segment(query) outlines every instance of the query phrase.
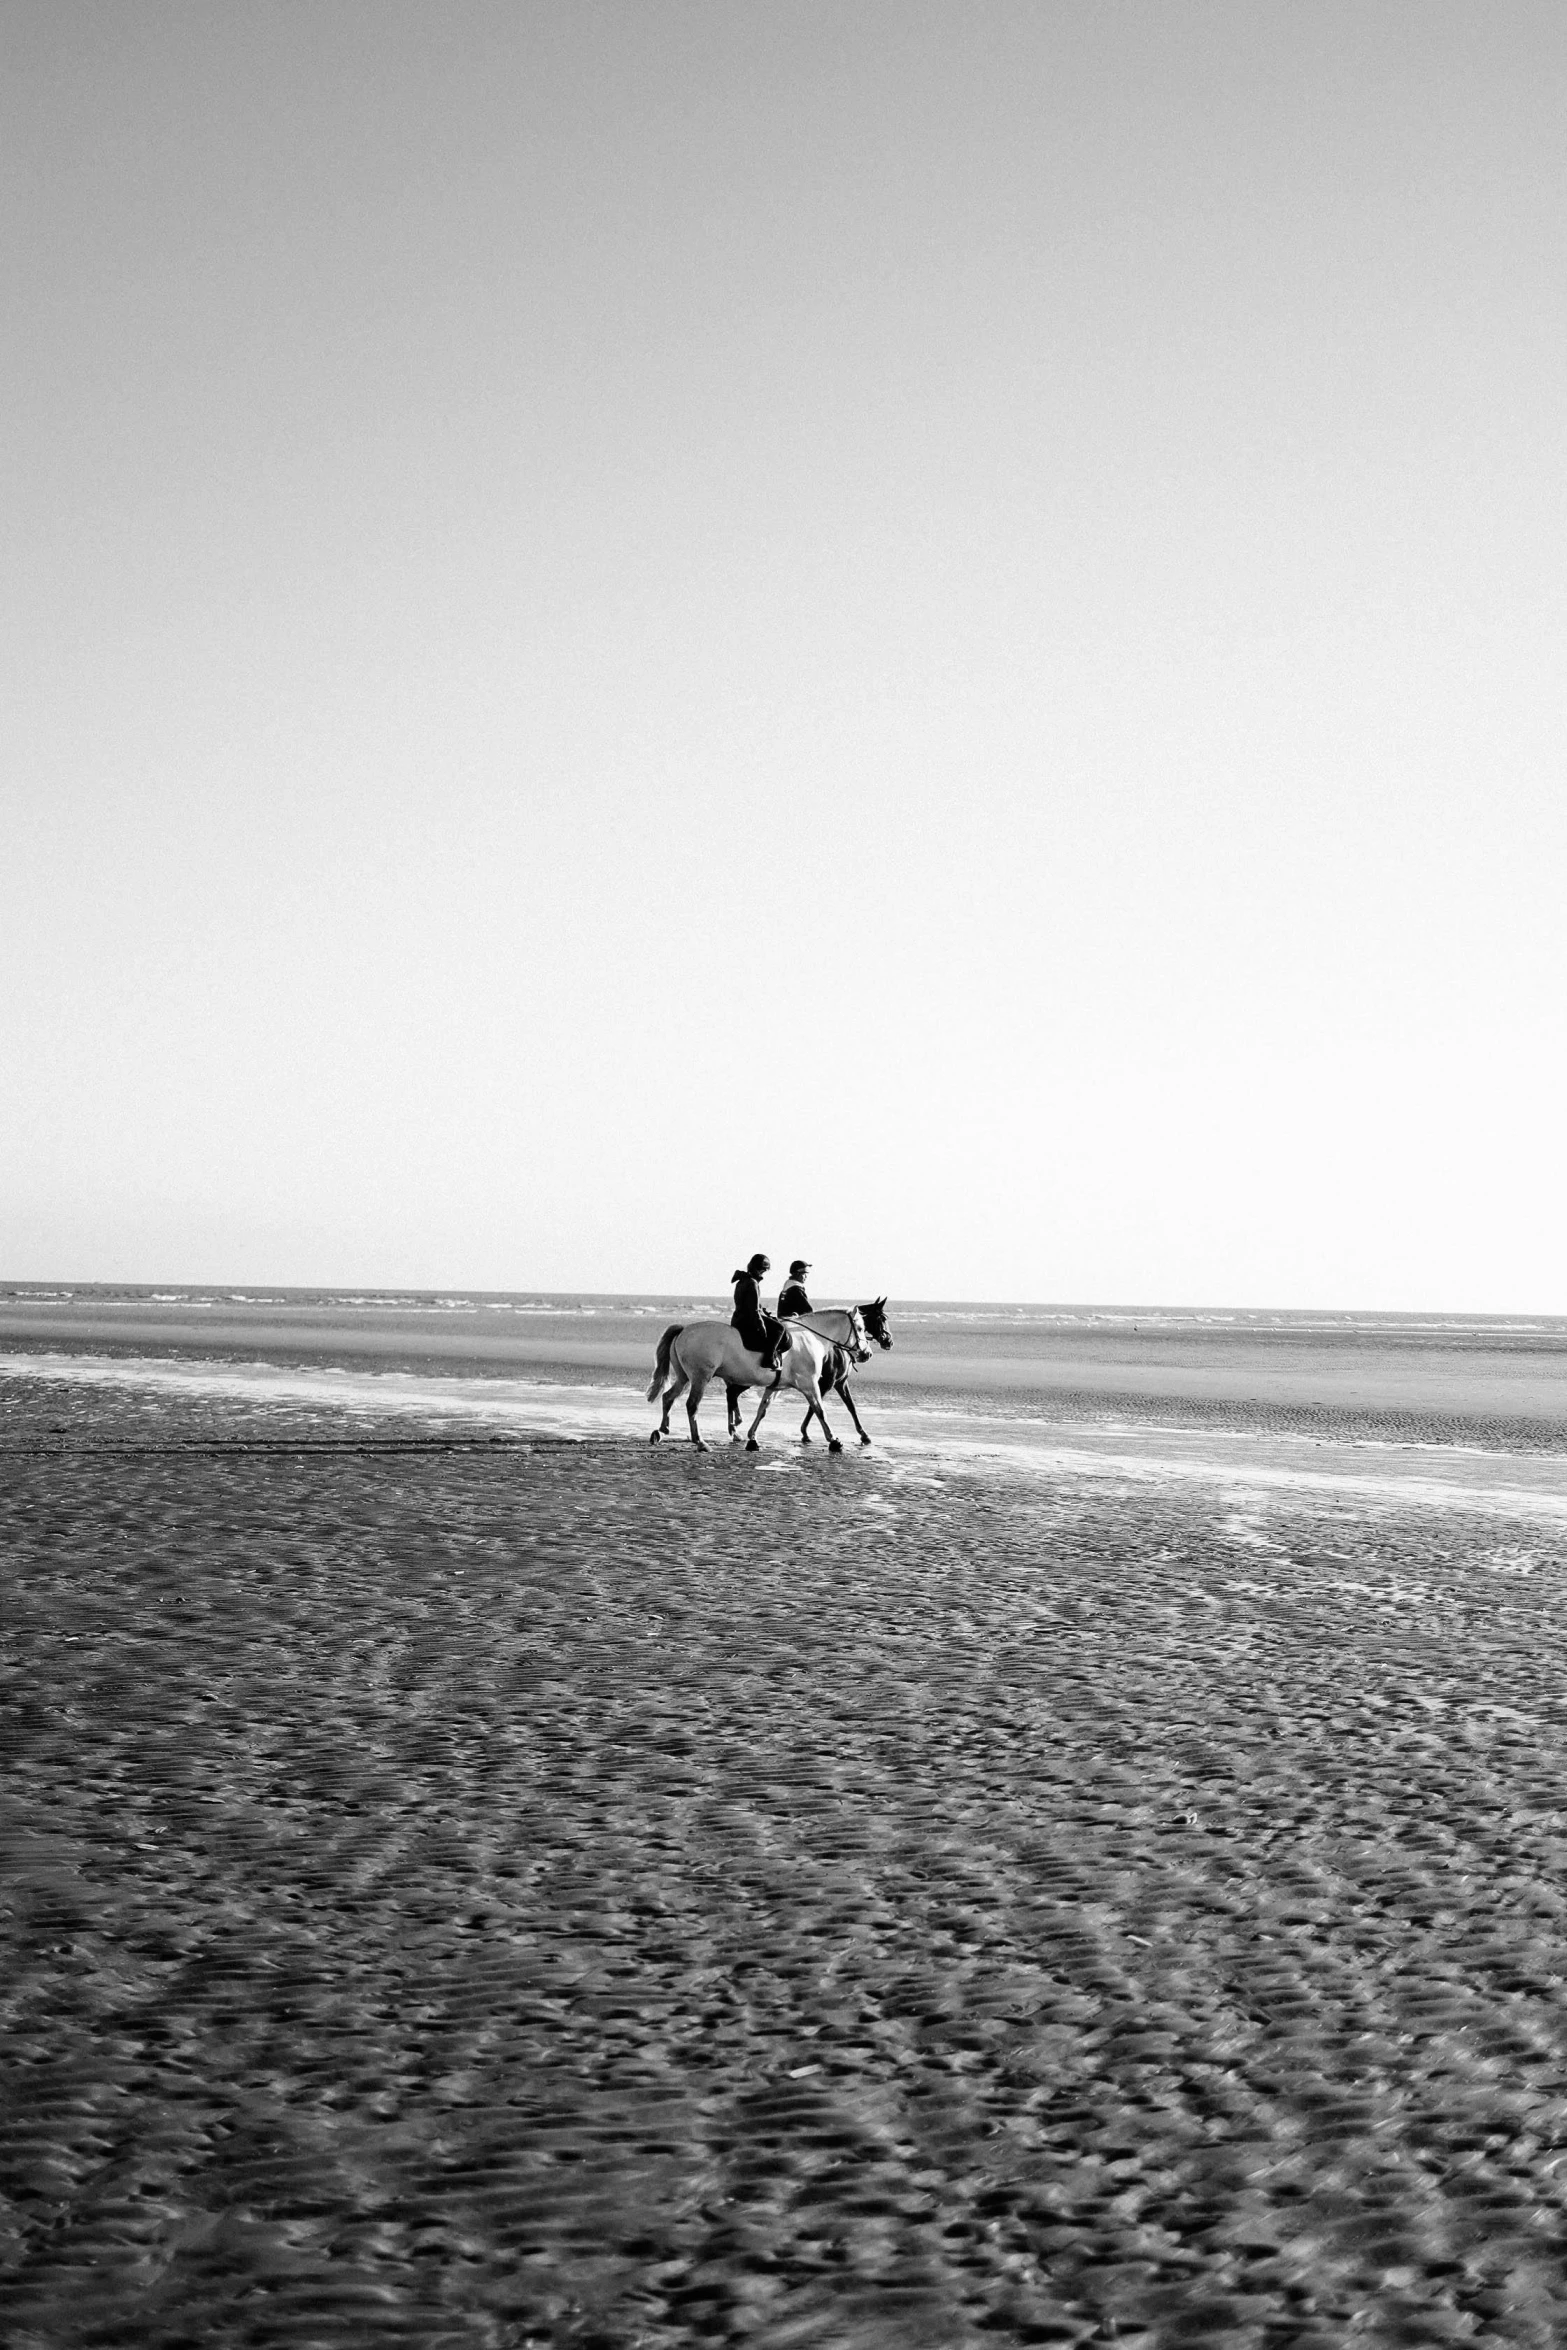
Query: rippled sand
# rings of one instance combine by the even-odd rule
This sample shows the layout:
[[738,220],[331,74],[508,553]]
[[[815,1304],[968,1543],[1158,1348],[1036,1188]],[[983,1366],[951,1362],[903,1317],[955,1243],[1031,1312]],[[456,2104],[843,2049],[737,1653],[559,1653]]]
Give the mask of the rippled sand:
[[1560,1672],[1564,1523],[1342,1494],[1091,1474],[1033,1483],[916,1460],[554,1443],[304,1410],[8,1380],[4,1400],[3,2100],[0,2310],[17,2349],[102,2344],[803,2345],[1557,2343],[1565,2337],[1567,1703]]

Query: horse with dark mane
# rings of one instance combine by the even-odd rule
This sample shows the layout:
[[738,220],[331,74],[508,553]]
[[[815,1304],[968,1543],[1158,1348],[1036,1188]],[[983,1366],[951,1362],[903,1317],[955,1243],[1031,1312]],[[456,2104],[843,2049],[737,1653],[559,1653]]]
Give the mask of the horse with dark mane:
[[[648,1400],[663,1399],[662,1418],[649,1440],[657,1444],[668,1434],[671,1406],[688,1386],[686,1408],[692,1444],[706,1450],[699,1433],[696,1411],[713,1377],[721,1377],[732,1399],[747,1387],[762,1386],[765,1394],[747,1437],[747,1449],[757,1449],[756,1431],[779,1385],[793,1386],[807,1398],[807,1419],[818,1419],[831,1451],[842,1451],[821,1408],[822,1378],[835,1353],[850,1352],[857,1363],[871,1359],[865,1331],[857,1315],[849,1315],[850,1333],[844,1342],[834,1342],[795,1322],[782,1325],[776,1365],[769,1365],[732,1324],[709,1321],[668,1325],[660,1339]],[[731,1399],[731,1436],[735,1435],[738,1411]]]
[[[867,1357],[861,1357],[852,1365],[844,1351],[851,1342],[852,1328],[856,1315],[866,1336],[885,1352],[894,1344],[886,1323],[886,1295],[851,1309],[825,1309],[787,1320],[785,1329],[804,1328],[829,1341],[833,1349],[821,1377],[822,1394],[837,1392],[848,1409],[862,1447],[872,1443],[862,1424],[848,1383],[849,1371]],[[727,1388],[728,1424],[731,1439],[737,1433],[741,1416],[738,1399],[742,1389],[732,1386]],[[801,1424],[801,1441],[809,1444],[812,1412],[809,1408]]]

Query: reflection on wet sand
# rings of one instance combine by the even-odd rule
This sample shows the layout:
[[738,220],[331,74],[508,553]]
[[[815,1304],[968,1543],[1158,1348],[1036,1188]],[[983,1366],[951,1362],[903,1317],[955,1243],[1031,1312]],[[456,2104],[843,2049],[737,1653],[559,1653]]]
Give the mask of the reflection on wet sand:
[[13,1363],[4,1407],[6,2114],[0,2141],[0,2299],[18,2343],[827,2344],[1560,2341],[1567,1722],[1554,1653],[1567,1541],[1554,1487],[1513,1458],[1434,1494],[1373,1476],[1261,1477],[1188,1453],[1180,1474],[1102,1450],[1074,1474],[924,1441],[916,1430],[861,1458],[650,1451],[635,1434],[573,1432],[305,1388],[35,1376]]

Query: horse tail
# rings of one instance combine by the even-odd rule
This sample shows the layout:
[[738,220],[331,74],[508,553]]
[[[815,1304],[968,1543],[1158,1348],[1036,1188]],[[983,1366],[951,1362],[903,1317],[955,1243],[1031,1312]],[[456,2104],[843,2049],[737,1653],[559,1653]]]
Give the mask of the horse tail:
[[685,1326],[671,1323],[664,1331],[659,1342],[654,1374],[647,1392],[647,1400],[652,1401],[659,1396],[668,1378],[672,1346]]

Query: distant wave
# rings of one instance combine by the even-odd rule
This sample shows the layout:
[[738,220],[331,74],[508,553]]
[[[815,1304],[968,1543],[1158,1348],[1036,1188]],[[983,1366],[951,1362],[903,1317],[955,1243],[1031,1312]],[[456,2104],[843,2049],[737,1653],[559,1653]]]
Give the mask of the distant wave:
[[[1012,1337],[1055,1334],[1156,1335],[1221,1333],[1230,1337],[1413,1339],[1558,1338],[1567,1344],[1567,1317],[1543,1315],[1098,1306],[1082,1303],[894,1299],[890,1311],[897,1332],[949,1337],[963,1331]],[[12,1303],[155,1307],[179,1313],[229,1308],[241,1314],[334,1313],[448,1319],[458,1316],[511,1318],[529,1323],[729,1317],[728,1295],[695,1298],[649,1293],[453,1292],[312,1288],[249,1292],[228,1286],[103,1284],[55,1285],[17,1283],[0,1286],[0,1297]]]

